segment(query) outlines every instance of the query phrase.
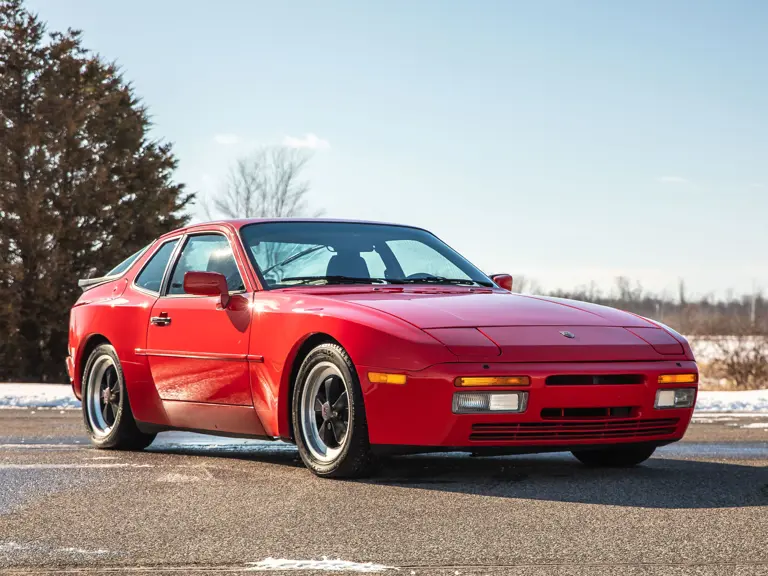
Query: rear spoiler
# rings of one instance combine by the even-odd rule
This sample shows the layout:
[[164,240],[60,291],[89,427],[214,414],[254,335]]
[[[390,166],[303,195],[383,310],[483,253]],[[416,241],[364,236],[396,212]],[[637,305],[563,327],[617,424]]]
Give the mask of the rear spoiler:
[[113,275],[111,276],[107,276],[94,278],[82,279],[78,280],[78,285],[84,292],[91,288],[111,281],[120,277],[120,275]]

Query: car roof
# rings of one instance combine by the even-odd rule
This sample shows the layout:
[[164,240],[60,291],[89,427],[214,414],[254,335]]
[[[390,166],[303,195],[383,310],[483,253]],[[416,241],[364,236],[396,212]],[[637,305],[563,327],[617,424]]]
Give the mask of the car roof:
[[160,237],[161,238],[184,232],[189,232],[215,225],[224,225],[232,228],[238,230],[247,225],[261,223],[284,222],[298,223],[303,222],[347,223],[356,224],[397,226],[426,230],[420,227],[404,224],[385,222],[348,219],[318,218],[296,217],[290,218],[260,218],[228,219],[209,221],[194,224],[168,232]]

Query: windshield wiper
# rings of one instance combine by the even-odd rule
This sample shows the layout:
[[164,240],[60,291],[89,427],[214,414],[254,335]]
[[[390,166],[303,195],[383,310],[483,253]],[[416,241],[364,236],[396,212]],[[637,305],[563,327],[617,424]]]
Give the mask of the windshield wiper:
[[448,278],[437,276],[428,276],[421,278],[387,279],[391,284],[418,284],[422,283],[431,284],[454,285],[477,285],[489,287],[493,286],[492,282],[472,280],[473,279],[460,279]]
[[375,278],[355,277],[339,275],[331,275],[329,276],[300,276],[284,278],[280,281],[280,284],[287,282],[295,282],[298,284],[309,284],[315,282],[321,282],[327,284],[376,284],[387,283],[387,280],[380,278]]
[[313,253],[327,247],[324,245],[317,246],[311,247],[293,255],[269,267],[262,271],[262,274],[265,275],[272,270],[276,268],[281,267],[297,260],[303,257]]

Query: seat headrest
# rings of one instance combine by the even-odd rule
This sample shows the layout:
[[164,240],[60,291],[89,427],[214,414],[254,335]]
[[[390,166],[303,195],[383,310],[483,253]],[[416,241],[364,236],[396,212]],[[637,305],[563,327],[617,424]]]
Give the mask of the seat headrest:
[[351,252],[339,252],[329,260],[326,274],[329,276],[344,276],[360,278],[370,278],[370,273],[366,262],[359,253]]
[[214,250],[209,256],[209,257],[206,269],[209,272],[215,272],[220,273],[229,278],[231,276],[238,270],[232,254],[227,250]]

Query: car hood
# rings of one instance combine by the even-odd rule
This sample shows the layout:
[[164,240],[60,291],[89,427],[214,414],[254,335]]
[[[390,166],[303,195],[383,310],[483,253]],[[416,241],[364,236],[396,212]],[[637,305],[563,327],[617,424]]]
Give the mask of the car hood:
[[403,291],[392,293],[360,293],[338,294],[334,297],[394,315],[422,329],[497,326],[601,326],[624,327],[655,327],[655,325],[635,315],[599,305],[562,299],[495,292],[473,293],[466,292],[440,293],[420,293]]
[[362,306],[388,313],[422,329],[443,343],[462,361],[544,362],[617,361],[651,361],[685,356],[681,342],[656,325],[638,316],[607,307],[562,299],[538,297],[488,291],[483,293],[462,292],[444,293],[380,292],[338,294],[334,297]]

